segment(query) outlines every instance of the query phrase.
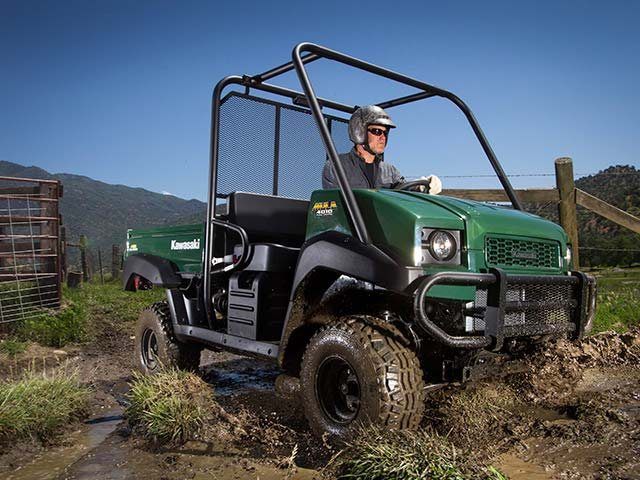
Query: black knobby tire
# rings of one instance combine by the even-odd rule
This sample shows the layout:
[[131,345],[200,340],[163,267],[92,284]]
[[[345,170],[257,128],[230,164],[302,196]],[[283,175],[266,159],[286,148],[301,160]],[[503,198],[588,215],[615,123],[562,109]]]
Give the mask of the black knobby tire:
[[181,369],[195,371],[199,366],[202,347],[196,344],[188,344],[178,341],[173,334],[171,318],[169,308],[166,302],[157,302],[142,312],[139,317],[136,328],[135,340],[134,363],[137,369],[146,374],[156,373],[162,367],[175,367]]
[[376,318],[368,317],[347,317],[320,329],[310,340],[302,360],[300,380],[305,413],[310,425],[317,435],[327,434],[342,439],[349,438],[359,425],[370,422],[396,429],[414,429],[418,427],[424,413],[425,386],[420,362],[398,329]]

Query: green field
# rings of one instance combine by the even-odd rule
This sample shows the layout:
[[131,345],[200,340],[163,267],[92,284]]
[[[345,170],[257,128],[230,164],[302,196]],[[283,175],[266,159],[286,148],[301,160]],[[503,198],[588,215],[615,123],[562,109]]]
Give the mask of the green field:
[[626,331],[630,328],[640,326],[640,268],[616,268],[604,270],[597,270],[590,272],[596,275],[598,286],[597,311],[594,326],[593,333],[611,330],[622,332]]

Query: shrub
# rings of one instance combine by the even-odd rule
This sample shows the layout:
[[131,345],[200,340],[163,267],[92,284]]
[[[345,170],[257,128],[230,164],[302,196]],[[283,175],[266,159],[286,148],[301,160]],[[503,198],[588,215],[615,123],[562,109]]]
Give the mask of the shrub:
[[59,311],[52,311],[48,314],[36,316],[22,321],[18,324],[16,333],[18,338],[25,340],[36,341],[42,345],[54,347],[61,347],[71,342],[76,342],[82,340],[85,334],[86,314],[85,309],[77,303],[73,302],[67,302]]
[[19,354],[24,352],[27,347],[27,343],[18,341],[14,339],[9,338],[4,340],[0,341],[0,353],[1,353],[10,357],[14,357]]
[[334,467],[339,478],[345,478],[357,480],[380,480],[392,478],[398,480],[463,480],[473,478],[483,478],[498,479],[503,478],[500,473],[492,467],[488,469],[472,465],[469,460],[459,456],[454,445],[444,437],[429,431],[389,430],[376,426],[371,426],[362,430],[359,434],[336,459]]
[[72,420],[80,418],[86,414],[90,390],[80,384],[76,374],[60,371],[49,374],[45,372],[36,374],[32,371],[27,371],[22,378],[14,381],[7,380],[0,382],[0,441],[4,442],[16,439],[31,438],[37,438],[41,440],[48,440]]
[[175,369],[168,369],[155,375],[145,376],[135,373],[128,397],[130,404],[126,411],[126,415],[133,428],[145,437],[159,443],[182,443],[195,437],[202,428],[209,415],[212,401],[210,387],[198,377],[191,373]]

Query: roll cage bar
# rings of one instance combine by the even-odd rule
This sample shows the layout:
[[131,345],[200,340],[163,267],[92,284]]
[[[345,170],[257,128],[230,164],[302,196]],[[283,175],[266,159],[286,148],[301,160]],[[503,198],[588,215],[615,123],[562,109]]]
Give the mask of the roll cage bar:
[[[362,70],[419,89],[417,93],[377,103],[380,107],[386,109],[433,97],[442,97],[454,103],[466,117],[501,183],[510,201],[515,209],[522,210],[522,206],[487,139],[469,107],[453,93],[396,72],[312,43],[300,43],[293,48],[291,61],[254,76],[228,76],[218,82],[213,91],[211,118],[210,149],[210,164],[204,262],[204,276],[205,306],[209,317],[211,313],[211,262],[213,222],[216,210],[217,192],[217,175],[220,126],[220,110],[223,90],[228,86],[237,85],[262,91],[290,98],[295,104],[310,108],[319,130],[333,168],[347,212],[358,240],[365,244],[371,244],[370,237],[360,210],[339,159],[337,151],[329,130],[323,118],[322,107],[326,107],[349,114],[353,113],[357,107],[317,97],[304,65],[323,58]],[[304,93],[265,82],[295,69]]]

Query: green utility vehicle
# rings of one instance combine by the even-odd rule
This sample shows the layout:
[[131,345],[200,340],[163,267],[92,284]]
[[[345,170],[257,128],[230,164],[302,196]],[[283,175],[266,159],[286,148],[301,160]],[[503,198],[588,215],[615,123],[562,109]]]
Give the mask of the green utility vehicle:
[[[525,352],[532,344],[562,335],[578,340],[589,330],[595,311],[595,283],[591,277],[573,270],[566,232],[556,224],[522,211],[518,198],[469,108],[454,93],[317,45],[302,43],[293,50],[292,61],[255,76],[227,76],[216,85],[213,95],[208,210],[204,224],[128,231],[124,284],[127,291],[157,286],[166,289],[168,299],[142,312],[137,328],[135,361],[143,371],[153,373],[162,364],[197,369],[202,348],[220,349],[272,359],[284,370],[276,382],[276,389],[300,394],[309,423],[315,431],[343,437],[364,419],[396,428],[412,428],[420,424],[426,392],[440,385],[476,378]],[[385,110],[436,96],[452,101],[466,116],[512,205],[499,206],[412,191],[424,179],[391,189],[351,189],[336,153],[350,150],[346,119],[357,107],[316,97],[305,64],[326,58],[417,89],[415,94],[376,103]],[[295,69],[303,92],[271,84],[270,80]],[[321,190],[321,171],[328,158],[340,189]]]

